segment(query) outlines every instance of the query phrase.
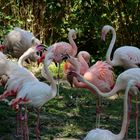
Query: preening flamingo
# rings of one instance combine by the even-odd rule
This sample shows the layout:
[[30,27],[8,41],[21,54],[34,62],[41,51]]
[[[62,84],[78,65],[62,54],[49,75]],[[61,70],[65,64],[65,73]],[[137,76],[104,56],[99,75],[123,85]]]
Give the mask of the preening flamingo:
[[[10,54],[14,57],[19,58],[26,50],[32,46],[32,42],[34,39],[34,43],[37,45],[41,44],[39,40],[30,32],[23,29],[19,28],[16,27],[5,36],[4,43],[3,45],[5,46],[4,51],[5,54]],[[33,59],[35,58],[31,57],[30,56],[31,60],[35,60]]]
[[94,129],[90,131],[89,132],[85,138],[83,139],[86,140],[122,140],[124,138],[127,126],[128,112],[128,91],[130,90],[131,86],[135,85],[134,84],[134,83],[133,79],[131,82],[131,80],[127,83],[126,84],[126,88],[124,98],[124,109],[123,116],[123,120],[121,128],[121,132],[120,130],[119,134],[115,134],[108,130],[104,129]]
[[[97,61],[96,64],[95,64],[86,70],[84,74],[83,72],[83,77],[88,81],[96,85],[101,91],[105,92],[110,91],[114,84],[114,74],[112,70],[110,69],[112,68],[109,64],[105,63],[107,62]],[[81,63],[80,64],[78,60],[71,56],[69,56],[67,60],[75,69],[71,69],[73,70],[79,74],[82,67],[86,67],[86,69],[88,64],[87,63],[81,55],[80,57],[83,62]],[[92,89],[87,85],[83,83],[78,81],[77,79],[72,77],[70,70],[69,69],[68,80],[73,82],[74,86],[77,88],[85,88],[89,90],[93,93],[95,93],[95,90]],[[98,116],[97,115],[98,119],[100,122],[100,114],[98,113],[99,111],[99,104],[100,103],[96,104],[96,112]],[[99,124],[99,122],[98,122],[98,126]],[[97,122],[97,117],[96,120]]]
[[108,32],[111,31],[113,35],[108,49],[106,55],[106,59],[107,63],[108,63],[113,66],[120,66],[126,69],[130,68],[134,68],[138,67],[138,66],[140,63],[140,49],[136,47],[130,46],[123,46],[117,49],[116,50],[113,55],[113,57],[111,61],[111,56],[112,50],[114,46],[116,39],[116,33],[113,27],[109,25],[105,25],[102,29],[102,35],[101,37],[104,41],[105,39],[105,38]]
[[[105,41],[106,36],[109,31],[111,31],[113,36],[106,54],[106,59],[107,63],[108,63],[113,66],[120,66],[126,69],[130,68],[134,68],[139,67],[140,61],[140,49],[136,47],[132,46],[123,46],[117,49],[116,50],[113,55],[112,61],[111,59],[111,55],[116,39],[116,34],[115,30],[112,26],[108,25],[105,25],[102,29],[102,36],[101,38]],[[137,101],[137,97],[136,100],[136,104],[138,107],[137,103],[138,105]],[[129,103],[130,105],[132,104],[130,103]],[[136,118],[137,120],[139,119],[137,118]],[[131,98],[130,101],[131,103]],[[138,133],[137,136],[138,138]],[[130,115],[130,112],[129,113]],[[138,131],[138,128],[137,129]]]

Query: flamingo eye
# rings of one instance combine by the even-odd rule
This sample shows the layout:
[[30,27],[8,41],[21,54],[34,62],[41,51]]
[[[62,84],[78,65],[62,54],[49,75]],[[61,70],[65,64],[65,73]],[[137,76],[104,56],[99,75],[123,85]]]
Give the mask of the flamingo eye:
[[41,57],[43,53],[44,52],[40,51],[35,53],[37,54],[37,55]]

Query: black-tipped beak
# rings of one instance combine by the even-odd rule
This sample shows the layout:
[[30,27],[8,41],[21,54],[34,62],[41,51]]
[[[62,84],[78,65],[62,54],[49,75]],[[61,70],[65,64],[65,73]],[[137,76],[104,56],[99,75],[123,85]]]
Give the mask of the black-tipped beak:
[[62,54],[62,60],[64,60],[64,61],[68,59],[69,58],[71,57],[67,54]]

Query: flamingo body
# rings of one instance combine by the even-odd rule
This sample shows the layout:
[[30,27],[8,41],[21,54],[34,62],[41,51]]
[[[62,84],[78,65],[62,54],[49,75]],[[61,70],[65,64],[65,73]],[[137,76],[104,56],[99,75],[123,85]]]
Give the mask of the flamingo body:
[[102,39],[105,40],[106,34],[110,31],[111,31],[113,35],[108,49],[106,55],[106,59],[107,63],[108,63],[113,66],[121,66],[126,69],[130,68],[134,68],[138,67],[138,66],[140,63],[140,49],[136,48],[138,47],[130,46],[123,46],[117,49],[116,50],[114,53],[112,60],[111,59],[111,55],[116,39],[116,33],[113,27],[109,25],[105,25],[102,30]]

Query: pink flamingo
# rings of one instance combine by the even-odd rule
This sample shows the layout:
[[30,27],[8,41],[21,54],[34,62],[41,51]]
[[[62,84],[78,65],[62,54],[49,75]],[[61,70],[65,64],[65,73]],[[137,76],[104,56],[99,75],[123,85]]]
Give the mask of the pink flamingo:
[[[98,62],[86,70],[84,74],[83,75],[84,78],[90,82],[96,85],[101,91],[105,92],[110,91],[114,84],[114,74],[112,70],[111,69],[112,67],[108,64],[106,62],[98,61]],[[95,93],[95,90],[92,89],[87,85],[81,82],[80,82],[75,78],[73,78],[71,74],[68,74],[68,81],[73,82],[73,83],[76,88],[85,88],[89,90],[93,93]],[[67,60],[75,69],[74,71],[78,73],[79,75],[80,73],[80,68],[85,66],[83,65],[80,66],[81,62],[80,64],[74,57],[70,56],[69,56]],[[96,104],[96,111],[99,119],[97,120],[100,120],[99,108],[99,104],[98,102],[98,107]],[[87,63],[82,57],[82,64],[87,64]],[[99,123],[98,124],[99,126]]]
[[[136,47],[132,46],[123,46],[117,49],[116,50],[113,55],[113,59],[111,61],[111,55],[116,39],[116,33],[113,27],[109,25],[105,25],[102,29],[102,36],[101,38],[105,41],[106,36],[109,31],[111,31],[113,36],[106,54],[106,62],[113,66],[120,66],[126,69],[131,68],[135,68],[139,67],[140,61],[140,49]],[[129,102],[130,102],[129,104],[131,109],[131,97],[129,97]],[[136,106],[138,106],[137,100],[138,100],[136,95]],[[129,118],[130,116],[131,111],[129,109]],[[138,138],[138,133],[136,134],[137,136]],[[135,119],[138,120],[138,118]],[[138,111],[137,109],[136,112]],[[138,132],[138,127],[137,130]]]
[[110,131],[106,129],[98,129],[100,128],[94,129],[92,130],[88,132],[88,133],[84,139],[85,140],[122,140],[124,138],[127,126],[128,112],[128,92],[133,85],[134,85],[133,81],[130,80],[127,84],[126,87],[124,98],[124,106],[123,119],[121,129],[119,133],[117,134],[115,134]]
[[[18,109],[18,105],[21,104],[27,103],[37,109],[38,114],[37,121],[36,131],[37,139],[39,139],[40,132],[39,129],[39,111],[42,106],[47,102],[56,96],[57,90],[56,84],[50,73],[48,69],[48,65],[52,62],[53,58],[53,54],[54,53],[50,52],[46,55],[44,62],[44,66],[45,64],[44,70],[46,73],[47,77],[49,80],[51,84],[52,85],[49,85],[39,81],[33,74],[26,69],[18,66],[19,70],[22,70],[16,75],[12,74],[11,78],[10,76],[7,83],[7,90],[12,88],[13,90],[13,87],[16,88],[16,92],[17,92],[16,98],[11,100],[10,104],[13,108]],[[12,84],[12,80],[13,82],[16,78],[18,84],[19,83],[20,83],[20,87],[17,88],[17,87]],[[27,114],[25,113],[26,123],[27,121]],[[11,66],[15,66],[16,65],[12,63],[12,64],[10,63]],[[1,98],[2,100],[2,96],[4,98],[6,97],[2,95]],[[19,78],[17,77],[23,77],[21,78],[17,79]],[[29,138],[27,137],[26,137],[27,139]],[[41,94],[38,94],[39,93]]]
[[[103,97],[108,97],[112,96],[117,92],[121,90],[124,90],[127,86],[127,84],[131,81],[133,81],[134,82],[136,87],[131,88],[132,90],[132,92],[136,92],[138,87],[139,89],[140,87],[140,69],[138,68],[131,68],[133,69],[129,69],[125,71],[118,76],[115,84],[113,88],[110,92],[102,92],[98,87],[87,80],[81,75],[77,73],[73,72],[71,72],[71,75],[75,76],[80,82],[82,82],[88,86],[93,90],[95,90],[97,94]],[[137,114],[136,119],[138,115],[138,110],[136,113],[136,116]],[[136,140],[138,140],[138,136],[137,135]],[[136,123],[136,127],[137,129],[137,124]],[[139,130],[135,130],[137,131]],[[138,106],[137,107],[138,109]],[[128,124],[127,125],[128,127]]]
[[[41,58],[37,61],[42,62],[45,57],[46,53],[50,51],[52,51],[54,55],[54,60],[52,60],[56,63],[60,63],[62,60],[62,54],[68,54],[72,56],[75,56],[77,53],[77,47],[73,39],[76,39],[76,31],[74,29],[70,29],[68,35],[68,37],[70,44],[66,42],[59,42],[52,44],[49,48],[48,46],[47,51],[45,51]],[[42,46],[37,46],[37,50],[40,51],[41,51],[45,48]]]
[[[89,65],[88,65],[90,58],[90,54],[86,51],[80,51],[77,55],[77,57],[76,58],[72,58],[70,59],[75,59],[73,62],[77,61],[76,62],[76,63],[77,64],[73,65],[68,61],[67,60],[64,64],[64,73],[66,76],[68,80],[72,87],[72,79],[74,79],[70,77],[68,73],[71,71],[78,71],[76,70],[80,69],[80,74],[83,75],[84,75],[85,72],[89,69]],[[78,68],[79,65],[80,68]]]

